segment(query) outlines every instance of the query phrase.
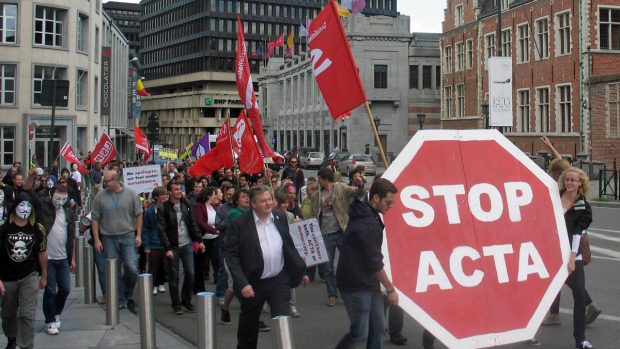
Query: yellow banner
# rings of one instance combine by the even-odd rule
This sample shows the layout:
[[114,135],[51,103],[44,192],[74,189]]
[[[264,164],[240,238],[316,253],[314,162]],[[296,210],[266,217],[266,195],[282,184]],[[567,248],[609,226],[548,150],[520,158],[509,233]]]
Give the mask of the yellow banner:
[[178,157],[176,149],[164,148],[160,148],[159,151],[159,158],[163,160],[167,160],[176,161]]
[[186,147],[182,153],[180,154],[181,160],[185,160],[187,158],[191,156],[191,148],[192,148],[194,144],[193,142],[186,146]]

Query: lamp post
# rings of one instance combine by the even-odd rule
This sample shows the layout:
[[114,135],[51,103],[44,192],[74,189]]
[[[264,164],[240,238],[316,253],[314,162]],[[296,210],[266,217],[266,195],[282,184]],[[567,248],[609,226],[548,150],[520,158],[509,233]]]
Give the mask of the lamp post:
[[488,129],[489,127],[489,106],[488,101],[484,100],[480,105],[483,116],[485,119],[485,128]]
[[423,129],[423,125],[425,121],[426,115],[425,113],[418,113],[417,116],[418,121],[419,125],[419,130],[421,130]]

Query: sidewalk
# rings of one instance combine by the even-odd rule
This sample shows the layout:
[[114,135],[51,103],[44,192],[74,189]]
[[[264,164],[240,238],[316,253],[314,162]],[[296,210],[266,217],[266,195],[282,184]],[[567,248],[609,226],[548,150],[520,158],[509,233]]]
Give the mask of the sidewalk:
[[[35,349],[53,349],[76,348],[91,349],[118,348],[131,349],[140,348],[140,331],[139,316],[131,313],[126,309],[120,310],[120,323],[114,327],[105,325],[106,316],[104,307],[96,303],[88,305],[83,303],[83,288],[73,288],[61,317],[60,335],[46,335],[45,330],[44,318],[42,310],[42,301],[43,291],[39,292],[35,330]],[[194,346],[156,323],[156,342],[158,348],[195,348]],[[0,347],[5,348],[7,339],[0,329]]]

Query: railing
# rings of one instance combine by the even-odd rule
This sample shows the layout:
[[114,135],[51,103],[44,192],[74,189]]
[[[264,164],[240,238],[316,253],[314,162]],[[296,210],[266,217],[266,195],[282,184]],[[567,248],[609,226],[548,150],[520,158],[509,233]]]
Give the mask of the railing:
[[617,162],[614,158],[613,166],[613,170],[601,169],[599,172],[599,198],[607,198],[615,200],[619,200],[619,189],[620,179],[619,172],[617,168]]

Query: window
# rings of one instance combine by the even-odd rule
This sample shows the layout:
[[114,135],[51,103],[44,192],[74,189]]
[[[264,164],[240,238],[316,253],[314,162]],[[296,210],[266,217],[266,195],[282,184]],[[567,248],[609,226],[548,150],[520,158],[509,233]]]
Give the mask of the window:
[[15,105],[15,95],[16,85],[15,87],[16,79],[16,64],[0,64],[0,105],[5,106]]
[[518,90],[518,114],[517,121],[518,125],[517,125],[519,132],[525,133],[530,132],[530,90]]
[[15,127],[7,126],[0,126],[0,146],[1,162],[1,166],[6,167],[12,166],[14,159],[14,154],[15,150],[14,146],[15,134],[16,132]]
[[99,79],[96,75],[94,79],[93,104],[93,109],[94,113],[98,113],[99,109],[98,97],[99,93]]
[[17,4],[0,3],[0,43],[16,43],[17,35]]
[[545,59],[549,57],[549,22],[547,17],[543,19],[537,20],[535,25],[536,31],[536,42],[535,51],[537,59]]
[[488,58],[495,56],[495,34],[489,34],[485,36],[485,57]]
[[450,73],[452,70],[452,63],[451,46],[448,46],[444,47],[444,59],[445,73]]
[[464,46],[463,42],[461,42],[456,44],[456,71],[460,71],[464,69]]
[[66,79],[66,68],[57,67],[51,66],[34,66],[33,83],[33,104],[40,106],[40,102],[42,90],[42,84],[44,79]]
[[467,50],[466,57],[466,69],[471,69],[473,66],[473,39],[472,41],[471,39],[466,41],[466,52]]
[[502,46],[502,56],[507,57],[508,57],[512,56],[511,43],[511,29],[507,29],[502,31],[501,35],[502,43],[501,48]]
[[460,84],[456,85],[456,109],[457,117],[462,118],[465,116],[465,97],[464,84]]
[[99,62],[100,48],[100,41],[99,37],[100,35],[100,31],[99,27],[95,27],[95,48],[94,46],[95,52],[94,54],[95,58],[95,62]]
[[388,67],[387,65],[380,65],[376,64],[378,65],[374,65],[374,88],[380,88],[384,89],[388,87],[388,81],[387,77]]
[[518,33],[518,46],[517,61],[518,63],[529,62],[529,45],[530,47],[529,38],[529,24],[524,24],[517,27]]
[[36,6],[35,15],[34,41],[36,45],[40,45],[52,47],[64,47],[64,42],[63,38],[64,32],[64,23],[67,11],[65,10],[41,6]]
[[502,12],[503,11],[504,11],[508,9],[509,7],[509,3],[513,1],[509,0],[501,0],[500,4]]
[[435,89],[439,89],[441,85],[441,67],[439,66],[435,66]]
[[77,43],[76,48],[77,46],[77,51],[82,52],[88,52],[88,32],[89,24],[88,17],[80,12],[77,17],[77,28],[76,39]]
[[409,88],[412,89],[417,89],[419,88],[418,73],[419,70],[417,65],[410,65],[409,74]]
[[570,21],[570,13],[568,12],[557,15],[558,34],[557,36],[556,51],[558,55],[568,54],[571,52]]
[[537,88],[537,103],[538,131],[544,133],[550,132],[550,119],[549,88]]
[[608,118],[607,123],[609,127],[608,131],[610,136],[616,137],[620,136],[620,83],[611,83],[607,85],[608,95]]
[[78,69],[77,71],[75,87],[76,99],[76,109],[87,109],[88,97],[88,75],[87,71]]
[[600,36],[599,48],[607,50],[620,50],[620,9],[610,9],[604,8],[599,10],[599,38]]
[[427,65],[423,66],[423,89],[430,89],[432,88],[431,83],[432,85],[432,66],[425,66]]
[[452,88],[451,86],[447,86],[445,87],[444,88],[444,117],[449,118],[453,117],[452,116]]
[[455,25],[456,27],[460,26],[464,24],[464,8],[463,4],[459,4],[461,5],[456,6],[455,11]]
[[563,133],[572,132],[572,126],[571,121],[572,117],[571,98],[571,85],[565,85],[557,87],[558,101],[558,113],[560,129],[559,131]]

